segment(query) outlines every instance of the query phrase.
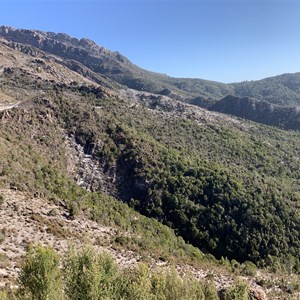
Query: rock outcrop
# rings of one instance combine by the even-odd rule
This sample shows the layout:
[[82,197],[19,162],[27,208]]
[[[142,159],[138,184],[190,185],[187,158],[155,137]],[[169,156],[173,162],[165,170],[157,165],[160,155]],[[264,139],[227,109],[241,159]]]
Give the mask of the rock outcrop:
[[211,110],[228,114],[251,120],[257,122],[275,126],[286,129],[300,129],[300,107],[286,107],[278,105],[273,104],[268,102],[247,97],[227,96],[216,103],[210,107]]

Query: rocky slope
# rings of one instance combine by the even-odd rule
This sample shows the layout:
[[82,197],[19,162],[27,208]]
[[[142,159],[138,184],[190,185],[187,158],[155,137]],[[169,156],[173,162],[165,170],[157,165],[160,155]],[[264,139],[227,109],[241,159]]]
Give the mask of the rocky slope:
[[279,127],[286,129],[291,129],[296,130],[300,128],[300,106],[296,107],[287,107],[278,105],[265,101],[255,99],[247,97],[243,97],[227,96],[214,104],[209,109],[220,112],[237,116],[241,118],[252,120],[256,122],[262,123]]
[[[15,276],[19,260],[24,253],[27,243],[38,238],[63,252],[67,246],[66,239],[70,238],[81,244],[86,233],[87,241],[97,247],[102,245],[95,236],[107,243],[106,248],[129,263],[150,257],[150,262],[173,261],[185,272],[193,265],[193,272],[201,277],[213,273],[219,289],[231,283],[236,274],[243,275],[245,259],[256,262],[265,269],[258,272],[258,277],[244,277],[254,288],[258,281],[273,300],[281,294],[288,298],[288,281],[297,288],[299,261],[299,169],[300,137],[298,132],[287,132],[211,111],[183,102],[187,94],[166,87],[158,94],[126,88],[77,61],[62,57],[60,52],[76,52],[80,60],[91,55],[96,57],[96,66],[102,56],[110,55],[115,60],[118,54],[111,54],[90,41],[73,39],[65,35],[30,31],[17,31],[13,34],[18,42],[0,38],[0,122],[0,182],[2,198],[1,221],[4,239],[0,245],[3,261],[2,273],[6,280]],[[183,238],[208,253],[212,253],[222,260],[218,263],[212,257],[184,242]],[[11,230],[8,215],[18,227]],[[269,274],[266,268],[274,270],[279,267],[279,273]],[[10,28],[1,27],[5,34],[12,34]],[[119,65],[131,63],[119,57]],[[114,62],[107,61],[109,69],[114,67]],[[135,212],[133,208],[150,218],[146,218]],[[298,296],[296,289],[290,298]],[[163,226],[153,218],[169,226]],[[228,267],[220,267],[221,261]],[[250,101],[249,106],[258,105]]]
[[[96,222],[91,221],[83,215],[77,216],[75,220],[69,217],[69,213],[61,202],[58,205],[30,195],[11,190],[0,190],[0,195],[4,198],[0,212],[0,224],[1,239],[0,256],[1,260],[0,269],[0,289],[11,284],[14,285],[20,269],[21,263],[29,243],[47,245],[53,247],[60,255],[64,255],[72,245],[77,250],[86,245],[90,245],[98,252],[106,251],[111,253],[121,267],[135,267],[138,263],[143,261],[142,256],[136,252],[123,249],[117,246],[115,240],[119,233],[116,228],[100,225]],[[219,290],[224,289],[229,287],[239,279],[222,268],[209,269],[201,267],[196,268],[188,265],[179,264],[175,267],[182,274],[192,273],[196,278],[201,279],[211,276]],[[253,293],[262,296],[258,299],[267,299],[263,289],[257,284],[253,278],[241,275],[240,279],[246,280],[249,284]],[[151,268],[155,268],[168,265],[168,263],[154,258],[148,257]],[[258,274],[256,280],[263,278],[271,278],[271,274]],[[7,216],[10,216],[9,222]]]
[[[300,85],[299,74],[286,74],[261,80],[231,84],[226,84],[198,79],[178,79],[141,69],[119,53],[110,51],[85,38],[79,40],[62,33],[43,32],[36,30],[20,30],[5,26],[0,26],[0,36],[7,40],[6,45],[37,57],[42,55],[42,51],[56,55],[56,62],[78,73],[87,79],[105,86],[117,89],[121,87],[115,82],[133,89],[165,95],[171,98],[219,111],[232,114],[252,120],[271,125],[278,126],[288,129],[299,129],[298,121],[294,122],[294,116],[298,114],[297,111],[300,100],[299,85]],[[280,104],[282,108],[278,106],[274,116],[274,109],[271,104],[267,110],[260,105],[253,105],[249,112],[245,101],[239,101],[238,106],[234,111],[231,107],[232,103],[226,104],[226,100],[216,104],[215,102],[227,95],[234,95],[238,97],[253,97],[269,103]],[[45,66],[41,65],[36,67],[45,70]],[[43,60],[35,62],[43,65]],[[241,112],[247,110],[247,114]]]

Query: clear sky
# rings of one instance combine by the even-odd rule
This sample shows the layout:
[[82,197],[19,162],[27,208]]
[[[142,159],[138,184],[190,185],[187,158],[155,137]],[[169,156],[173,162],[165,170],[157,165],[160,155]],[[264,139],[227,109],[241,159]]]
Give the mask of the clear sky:
[[63,32],[78,38],[86,37],[111,50],[118,51],[127,57],[134,63],[149,70],[163,73],[177,77],[190,77],[207,79],[225,82],[233,82],[247,80],[254,80],[284,73],[300,72],[300,1],[279,0],[275,1],[243,0],[196,1],[186,0],[137,0],[133,1],[125,0],[100,0],[96,1],[84,0],[49,1],[39,0],[34,1],[20,0],[0,0],[0,24],[19,28],[34,29],[57,32]]

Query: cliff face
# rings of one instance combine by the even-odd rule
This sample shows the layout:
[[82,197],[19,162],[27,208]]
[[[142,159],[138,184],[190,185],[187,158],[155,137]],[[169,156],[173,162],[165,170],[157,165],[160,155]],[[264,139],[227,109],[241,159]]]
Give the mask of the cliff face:
[[227,96],[216,103],[209,108],[215,111],[224,113],[229,114],[257,122],[280,127],[286,129],[300,129],[300,111],[299,107],[286,107],[278,105],[273,104],[266,101],[259,100],[247,97],[243,97]]

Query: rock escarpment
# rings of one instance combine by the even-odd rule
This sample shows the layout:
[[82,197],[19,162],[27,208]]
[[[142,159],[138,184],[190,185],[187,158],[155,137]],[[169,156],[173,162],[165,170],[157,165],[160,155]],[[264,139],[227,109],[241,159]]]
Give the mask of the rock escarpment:
[[285,107],[278,105],[273,104],[268,102],[247,97],[227,96],[216,103],[209,108],[215,111],[224,113],[229,114],[257,122],[280,127],[286,129],[300,129],[300,107]]

